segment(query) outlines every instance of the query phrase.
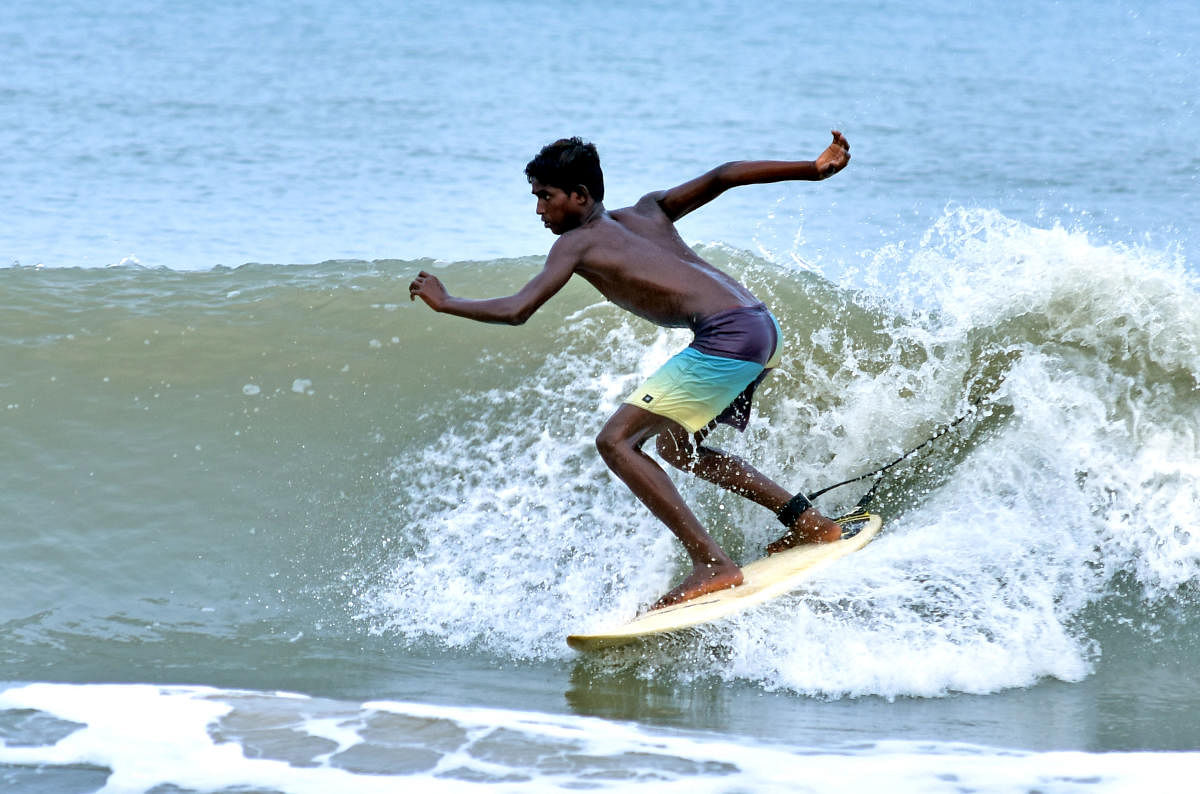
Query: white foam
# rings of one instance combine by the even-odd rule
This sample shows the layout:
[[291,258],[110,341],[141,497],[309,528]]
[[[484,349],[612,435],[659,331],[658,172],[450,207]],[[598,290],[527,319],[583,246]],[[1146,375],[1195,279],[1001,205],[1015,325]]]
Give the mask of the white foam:
[[[212,791],[236,787],[262,788],[295,794],[335,791],[394,792],[398,785],[425,791],[540,792],[582,787],[602,791],[700,792],[936,792],[1033,790],[1067,792],[1171,790],[1200,773],[1200,753],[1138,753],[1030,752],[955,743],[890,741],[829,748],[803,748],[658,729],[585,717],[380,701],[355,704],[277,693],[252,693],[198,687],[33,684],[0,691],[0,709],[33,709],[83,726],[54,744],[37,746],[0,745],[0,763],[39,766],[50,781],[56,766],[89,765],[112,770],[103,792],[139,792],[166,785]],[[413,750],[430,757],[405,771],[404,755]],[[358,762],[379,765],[356,770],[348,755],[359,749]],[[334,748],[322,753],[311,749],[323,740]]]

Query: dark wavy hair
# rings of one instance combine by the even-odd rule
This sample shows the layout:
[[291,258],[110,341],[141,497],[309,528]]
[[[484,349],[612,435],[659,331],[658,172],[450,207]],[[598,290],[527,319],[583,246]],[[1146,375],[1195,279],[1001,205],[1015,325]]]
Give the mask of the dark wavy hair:
[[594,144],[585,142],[578,137],[560,139],[544,147],[526,166],[525,173],[530,182],[535,179],[544,184],[559,188],[569,193],[581,186],[585,187],[595,201],[602,201],[604,194],[604,182],[598,154]]

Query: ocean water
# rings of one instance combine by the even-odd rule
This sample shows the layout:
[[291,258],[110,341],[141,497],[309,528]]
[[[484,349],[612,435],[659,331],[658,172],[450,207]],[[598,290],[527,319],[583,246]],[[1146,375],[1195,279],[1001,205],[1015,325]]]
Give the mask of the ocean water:
[[[17,3],[0,9],[0,258],[0,428],[0,784],[17,792],[444,791],[1171,791],[1200,772],[1200,395],[1196,260],[1200,11],[1188,3],[921,4],[904,11],[869,2],[765,9],[743,4],[335,3]],[[507,295],[536,273],[553,238],[537,223],[521,168],[542,143],[568,133],[595,139],[605,163],[611,207],[738,157],[814,157],[836,126],[852,141],[852,166],[827,183],[760,186],[727,194],[680,225],[704,256],[745,281],[779,316],[789,355],[762,390],[748,432],[715,437],[791,487],[812,490],[887,463],[978,403],[968,419],[880,486],[881,538],[787,598],[682,638],[581,657],[563,636],[637,611],[683,573],[682,550],[604,468],[591,439],[628,390],[688,340],[686,332],[654,329],[574,282],[521,328],[501,329],[436,315],[406,297],[412,274],[430,268],[462,295]],[[675,481],[722,544],[745,562],[779,531],[764,511],[682,476]],[[861,487],[823,497],[827,513],[854,504]]]

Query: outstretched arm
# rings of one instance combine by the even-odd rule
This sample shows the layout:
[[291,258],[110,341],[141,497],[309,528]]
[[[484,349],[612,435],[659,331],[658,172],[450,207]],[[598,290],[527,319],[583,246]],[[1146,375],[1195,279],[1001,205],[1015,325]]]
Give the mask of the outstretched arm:
[[561,240],[553,246],[542,271],[515,294],[507,297],[475,300],[451,296],[437,277],[424,271],[420,272],[410,285],[410,301],[420,297],[432,310],[483,322],[517,325],[522,324],[543,304],[563,287],[573,274],[577,259],[570,246],[560,246]]
[[813,161],[741,161],[727,163],[683,184],[655,195],[655,199],[667,216],[673,221],[702,206],[732,187],[791,180],[816,181],[825,179],[845,168],[849,161],[849,144],[841,132],[834,130],[832,143]]

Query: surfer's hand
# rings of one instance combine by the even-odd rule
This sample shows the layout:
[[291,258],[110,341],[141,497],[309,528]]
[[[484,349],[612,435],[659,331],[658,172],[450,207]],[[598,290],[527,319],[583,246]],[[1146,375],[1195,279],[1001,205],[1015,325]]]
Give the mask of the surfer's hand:
[[437,277],[422,270],[410,285],[410,300],[415,300],[418,296],[435,311],[439,311],[447,296],[446,289]]
[[817,158],[816,163],[819,179],[825,179],[837,173],[847,166],[850,159],[849,150],[849,143],[840,131],[832,130],[833,141],[821,155]]

